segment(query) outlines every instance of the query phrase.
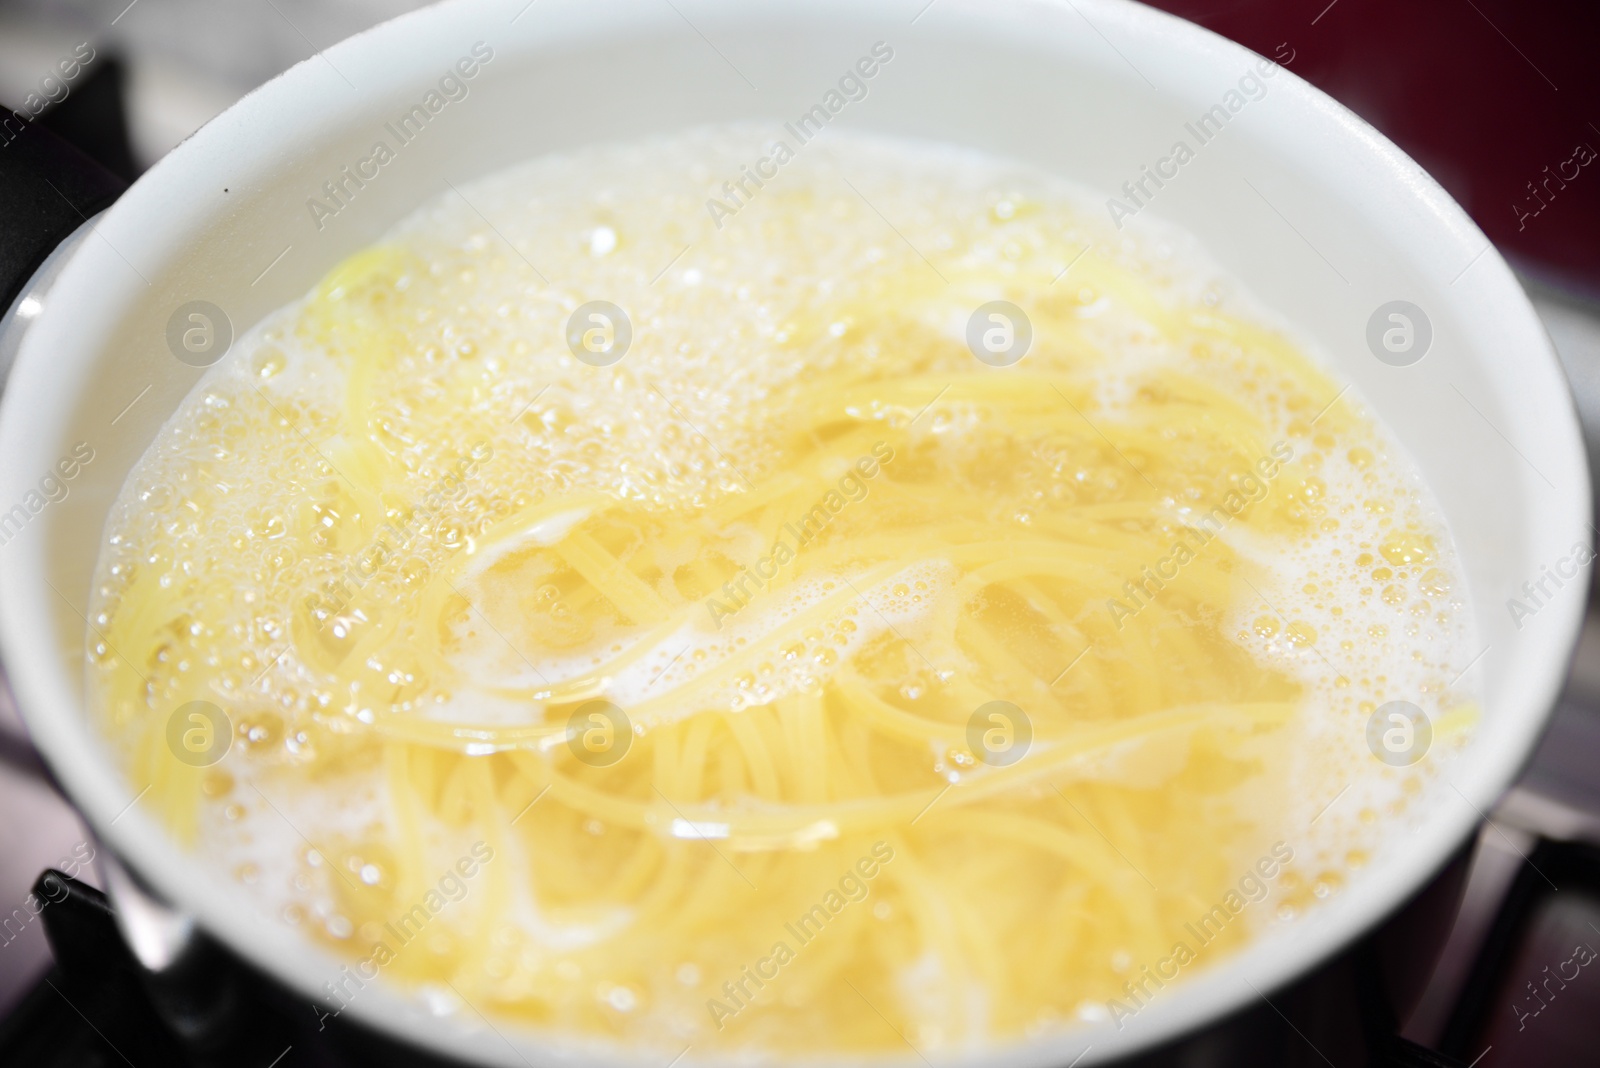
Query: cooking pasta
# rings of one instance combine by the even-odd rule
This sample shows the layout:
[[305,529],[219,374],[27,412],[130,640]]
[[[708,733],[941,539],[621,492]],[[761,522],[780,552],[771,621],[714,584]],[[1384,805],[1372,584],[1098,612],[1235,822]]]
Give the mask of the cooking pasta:
[[[1200,969],[1340,891],[1472,721],[1469,620],[1450,538],[1398,449],[1358,401],[1180,234],[1114,231],[1076,191],[1018,165],[949,149],[839,134],[761,185],[722,186],[766,132],[732,126],[542,159],[447,191],[240,338],[168,423],[132,473],[110,523],[97,579],[90,679],[140,805],[227,869],[268,918],[445,1008],[634,1045],[773,1051],[928,1053],[1116,1018],[1159,995],[1140,978],[1183,943]],[[1403,699],[1430,717],[1434,755],[1409,767],[1374,761],[1365,732],[1375,709]],[[1277,842],[1293,856],[1201,944],[1193,930]],[[330,1008],[356,989],[330,974]]]

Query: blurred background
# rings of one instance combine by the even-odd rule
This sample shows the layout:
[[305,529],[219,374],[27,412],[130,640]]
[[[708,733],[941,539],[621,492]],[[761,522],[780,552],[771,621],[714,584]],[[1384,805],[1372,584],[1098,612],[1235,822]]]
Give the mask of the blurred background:
[[[1461,203],[1519,272],[1563,360],[1584,420],[1592,467],[1600,469],[1600,60],[1600,3],[1578,0],[1161,0],[1159,6],[1275,59],[1360,114],[1417,160]],[[1432,917],[1451,932],[1418,1004],[1399,1022],[1408,1038],[1454,1058],[1405,1063],[1539,1066],[1600,1064],[1600,969],[1588,969],[1536,1001],[1532,985],[1573,955],[1574,941],[1600,948],[1600,623],[1592,610],[1565,693],[1544,746],[1462,863],[1468,885],[1460,911]],[[0,0],[0,104],[41,121],[129,181],[239,97],[315,51],[422,4],[403,0]],[[101,1063],[93,1041],[50,993],[52,950],[41,922],[20,908],[42,870],[67,867],[95,847],[26,742],[9,700],[0,689],[0,1060],[18,1049],[48,1050],[37,1063]],[[87,45],[96,57],[62,92],[50,78],[60,60]],[[335,1063],[298,1049],[283,1065]],[[97,886],[100,876],[90,865],[80,875]],[[1584,596],[1576,583],[1561,595]]]

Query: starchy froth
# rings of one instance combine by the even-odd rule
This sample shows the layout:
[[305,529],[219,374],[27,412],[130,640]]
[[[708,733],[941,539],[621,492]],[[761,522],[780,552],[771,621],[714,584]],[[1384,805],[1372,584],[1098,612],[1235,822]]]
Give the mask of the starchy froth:
[[[771,134],[735,125],[538,159],[444,193],[240,338],[159,433],[113,510],[96,582],[90,680],[129,777],[180,838],[233,873],[263,915],[441,1008],[661,1049],[887,1053],[970,1049],[1087,1022],[1127,1023],[1174,978],[1209,967],[1336,894],[1393,841],[1428,781],[1471,732],[1473,627],[1450,534],[1396,442],[1326,369],[1184,236],[1147,222],[1118,233],[1069,185],[973,152],[831,132],[721,213],[722,176]],[[1431,749],[1418,761],[1375,759],[1368,722],[1401,700],[1427,716]],[[189,733],[192,701],[222,710],[232,743]],[[992,302],[1022,311],[1029,340],[1020,361],[990,358],[1019,333]],[[360,995],[330,974],[330,1009]]]

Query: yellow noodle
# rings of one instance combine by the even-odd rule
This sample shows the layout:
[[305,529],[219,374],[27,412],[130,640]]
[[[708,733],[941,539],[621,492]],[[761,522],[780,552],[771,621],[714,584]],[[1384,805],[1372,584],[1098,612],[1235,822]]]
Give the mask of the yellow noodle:
[[[894,260],[837,293],[808,294],[735,346],[737,360],[771,350],[756,414],[718,408],[742,367],[679,384],[656,320],[635,320],[638,355],[612,369],[570,365],[565,346],[513,324],[590,298],[533,280],[490,315],[463,315],[477,285],[525,270],[503,247],[459,237],[443,252],[410,237],[363,252],[335,268],[282,325],[301,348],[325,354],[339,384],[318,404],[256,383],[227,396],[230,425],[191,413],[196,442],[242,427],[283,464],[279,523],[236,517],[145,547],[105,583],[93,679],[131,772],[180,839],[199,842],[249,805],[252,786],[338,798],[372,788],[376,813],[306,830],[325,865],[296,871],[320,895],[314,936],[355,957],[467,866],[464,897],[433,910],[418,947],[398,954],[394,972],[522,1021],[626,1039],[668,1019],[704,1051],[792,1050],[821,1035],[853,1055],[970,1048],[1119,997],[1126,967],[1155,962],[1226,891],[1276,813],[1244,813],[1240,782],[1284,789],[1303,726],[1301,682],[1244,648],[1264,546],[1292,546],[1335,512],[1316,503],[1319,463],[1378,440],[1330,381],[1282,335],[1161,291],[1120,255],[1089,250],[1057,287],[1051,277],[1086,246],[1051,234],[1029,269],[996,270],[996,248],[943,265],[949,291],[919,259]],[[187,699],[225,703],[236,727],[255,725],[218,770],[190,767],[166,745],[167,716]],[[1000,370],[975,363],[959,335],[970,309],[999,295],[1029,308],[1035,340],[1025,363]],[[262,575],[275,609],[253,618],[233,580],[192,565],[202,552],[221,560],[241,527],[282,554]],[[231,506],[228,464],[191,455],[161,520],[174,530]],[[702,1014],[781,940],[798,954],[722,1030]],[[989,701],[1019,707],[1032,741],[1015,764],[982,751]],[[608,764],[568,729],[593,701],[623,712]],[[1435,723],[1439,743],[1465,729],[1475,713],[1465,704]],[[1151,368],[1122,372],[1132,322]],[[764,195],[804,217],[810,201],[775,184]],[[823,933],[797,940],[790,925],[821,908]],[[1263,608],[1255,627],[1288,627]]]

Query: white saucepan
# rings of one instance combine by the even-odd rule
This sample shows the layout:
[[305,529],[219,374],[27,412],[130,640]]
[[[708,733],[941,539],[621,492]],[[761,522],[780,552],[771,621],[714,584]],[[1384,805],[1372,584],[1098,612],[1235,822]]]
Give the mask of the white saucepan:
[[[198,300],[222,309],[235,334],[305,291],[329,268],[443,190],[540,153],[737,119],[781,125],[804,112],[878,41],[894,54],[840,121],[854,129],[945,141],[1011,156],[1118,198],[1151,167],[1169,176],[1139,208],[1185,228],[1353,384],[1409,451],[1443,507],[1459,548],[1486,651],[1472,668],[1484,698],[1482,726],[1404,845],[1310,915],[1172,988],[1121,1031],[1108,1022],[958,1060],[1019,1067],[1099,1062],[1195,1029],[1276,989],[1359,937],[1427,881],[1477,827],[1529,755],[1562,680],[1584,603],[1576,588],[1515,620],[1505,602],[1588,539],[1589,485],[1576,417],[1552,348],[1512,273],[1475,224],[1420,167],[1365,123],[1283,67],[1188,23],[1124,0],[771,0],[536,0],[456,0],[390,22],[312,57],[237,103],[158,163],[76,238],[11,308],[0,349],[20,343],[0,412],[0,651],[33,740],[106,847],[161,900],[310,1002],[341,963],[253,911],[229,875],[179,847],[144,807],[91,723],[84,696],[85,609],[106,515],[125,475],[203,371],[174,358],[167,331],[176,310]],[[415,1046],[489,1065],[568,1063],[576,1047],[502,1023],[494,1032],[471,1014],[438,1016],[404,993],[373,987],[346,1010],[355,1018]],[[1180,166],[1169,158],[1175,141],[1243,84],[1223,130]],[[433,92],[444,102],[382,163],[373,147]],[[1374,320],[1426,345],[1421,359],[1367,340]],[[59,494],[39,490],[84,443],[92,452]],[[585,1063],[658,1064],[665,1060],[590,1052]]]

